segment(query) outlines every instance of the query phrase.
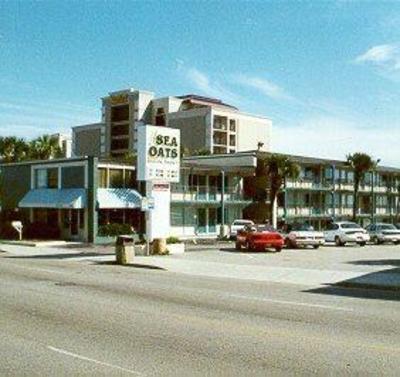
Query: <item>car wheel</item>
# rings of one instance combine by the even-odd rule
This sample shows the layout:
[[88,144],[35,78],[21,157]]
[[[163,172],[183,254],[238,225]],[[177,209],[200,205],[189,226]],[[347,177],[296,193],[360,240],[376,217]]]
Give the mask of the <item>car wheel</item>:
[[395,241],[394,243],[395,245],[399,245],[400,243],[400,241]]
[[275,252],[281,252],[282,248],[280,247],[276,247],[275,250]]
[[340,239],[339,235],[338,237],[337,235],[335,238],[335,245],[338,246],[343,246],[344,244]]
[[317,249],[321,246],[319,245],[313,245],[314,250],[315,249]]
[[366,242],[361,242],[358,244],[362,247],[366,246]]
[[377,236],[376,235],[373,239],[373,243],[376,245],[382,244],[381,243]]

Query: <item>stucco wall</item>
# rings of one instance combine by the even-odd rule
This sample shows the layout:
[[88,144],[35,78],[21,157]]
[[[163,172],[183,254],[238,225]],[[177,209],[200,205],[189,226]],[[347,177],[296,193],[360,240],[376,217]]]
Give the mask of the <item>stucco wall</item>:
[[101,131],[100,127],[95,129],[90,129],[84,130],[74,131],[74,156],[90,156],[101,157]]
[[207,144],[206,141],[206,114],[186,114],[182,112],[177,115],[177,113],[167,115],[167,123],[169,127],[179,129],[181,132],[181,142],[182,146],[191,150],[192,151],[205,148]]
[[0,201],[2,210],[7,210],[17,208],[20,201],[30,189],[31,181],[31,169],[30,165],[16,165],[14,166],[4,166],[1,168],[0,179]]

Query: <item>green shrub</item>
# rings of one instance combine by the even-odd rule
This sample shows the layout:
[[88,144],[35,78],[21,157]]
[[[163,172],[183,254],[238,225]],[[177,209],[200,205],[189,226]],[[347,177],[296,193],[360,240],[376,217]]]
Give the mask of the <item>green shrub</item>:
[[112,224],[101,225],[99,226],[98,231],[98,235],[104,237],[113,237],[121,235],[130,235],[133,233],[132,228],[130,224],[126,224],[110,223]]
[[169,236],[171,237],[168,237],[166,241],[168,245],[169,244],[174,244],[179,243],[181,242],[179,238],[174,236]]

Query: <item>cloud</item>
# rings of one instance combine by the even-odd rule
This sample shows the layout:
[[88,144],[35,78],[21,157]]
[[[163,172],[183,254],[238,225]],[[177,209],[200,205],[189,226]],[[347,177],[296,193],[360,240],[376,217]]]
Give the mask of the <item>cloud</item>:
[[254,76],[250,76],[242,74],[237,75],[233,76],[233,81],[241,85],[249,87],[255,89],[263,95],[276,100],[288,100],[293,98],[286,93],[284,89],[268,80],[264,78]]
[[223,84],[218,80],[211,80],[209,76],[205,73],[193,67],[189,68],[183,67],[186,77],[193,86],[203,94],[236,104],[240,104],[243,100],[240,96],[229,89]]
[[342,119],[335,117],[322,117],[307,118],[294,126],[275,124],[272,137],[272,151],[307,156],[311,156],[332,159],[339,159],[343,160],[347,154],[360,151],[370,154],[374,158],[381,158],[383,164],[399,167],[400,155],[400,151],[398,147],[398,141],[400,138],[400,124],[394,127],[392,125],[382,126],[377,133],[367,125],[365,127],[361,127],[352,120]]
[[385,44],[379,45],[372,47],[362,54],[355,58],[355,63],[369,63],[379,67],[385,68],[394,71],[400,70],[400,44]]

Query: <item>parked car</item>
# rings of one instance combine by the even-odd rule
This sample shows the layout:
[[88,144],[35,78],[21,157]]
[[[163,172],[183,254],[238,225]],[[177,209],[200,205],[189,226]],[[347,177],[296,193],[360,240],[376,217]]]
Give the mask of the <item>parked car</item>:
[[237,232],[242,229],[247,225],[254,225],[254,222],[250,220],[238,219],[237,219],[233,221],[230,227],[230,237],[231,239],[235,239],[237,235]]
[[334,222],[329,224],[327,228],[324,232],[325,241],[330,242],[335,242],[336,246],[343,246],[347,243],[356,243],[361,246],[365,246],[370,239],[370,237],[366,230],[364,230],[361,226],[353,222],[346,221],[342,222]]
[[237,232],[236,245],[236,249],[240,250],[244,247],[251,251],[263,251],[269,248],[273,249],[277,252],[281,251],[284,244],[284,239],[281,234],[277,232],[274,228],[268,225],[246,225],[245,227]]
[[291,227],[289,227],[289,232],[286,236],[285,241],[287,248],[295,248],[311,246],[316,249],[325,243],[324,233],[319,231],[315,231],[313,227],[308,224],[295,224]]
[[366,229],[368,232],[372,241],[376,244],[381,244],[385,242],[392,242],[395,244],[400,244],[400,229],[397,229],[394,225],[390,224],[380,223],[375,224],[370,224]]

